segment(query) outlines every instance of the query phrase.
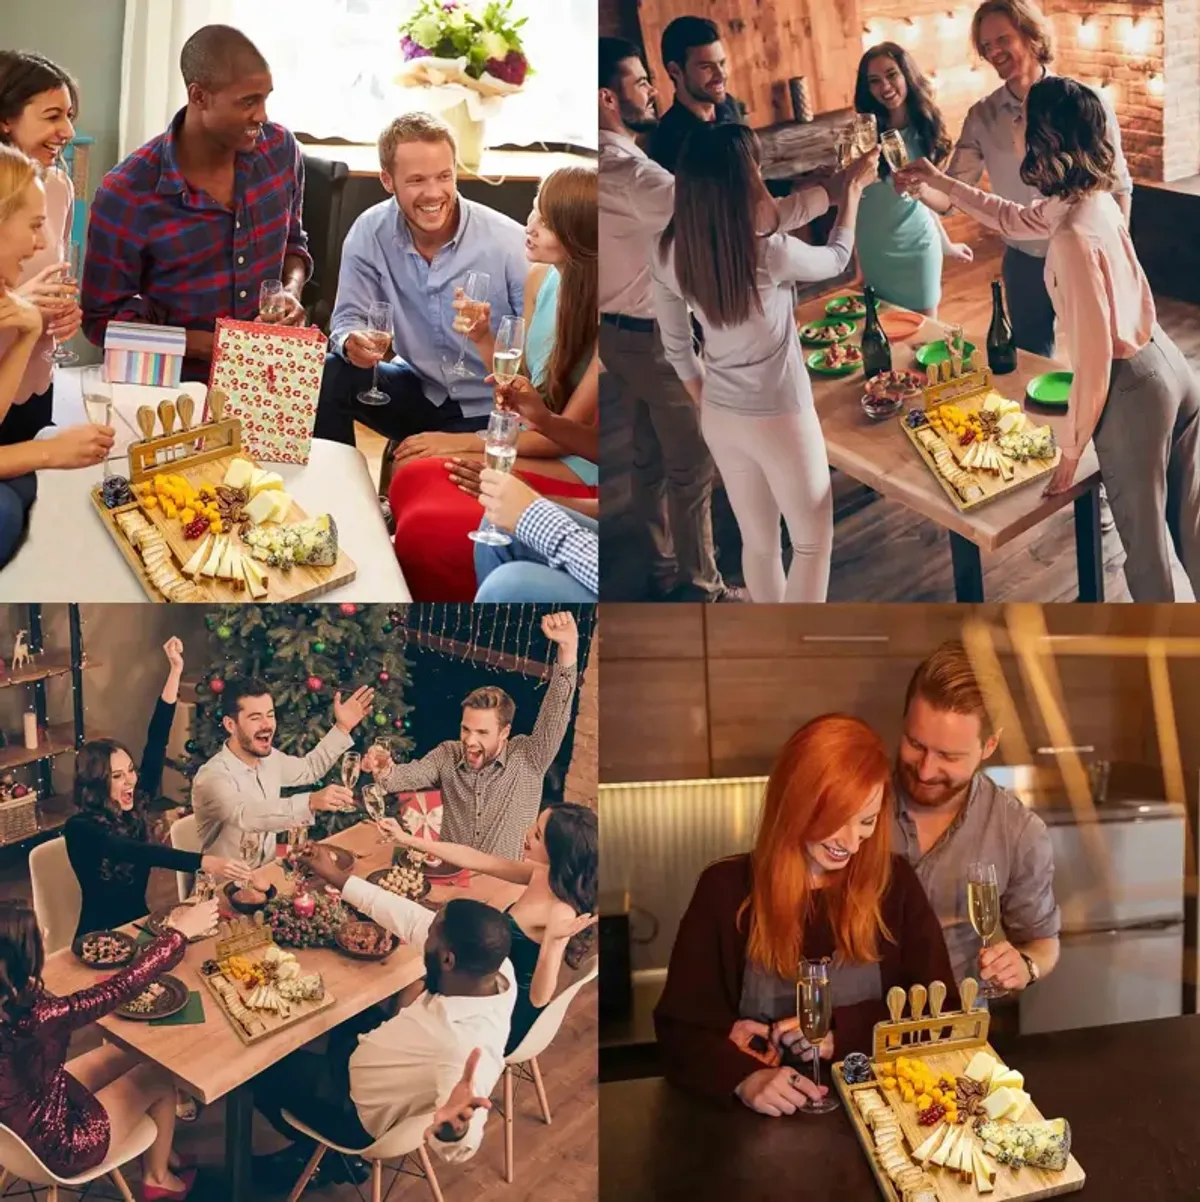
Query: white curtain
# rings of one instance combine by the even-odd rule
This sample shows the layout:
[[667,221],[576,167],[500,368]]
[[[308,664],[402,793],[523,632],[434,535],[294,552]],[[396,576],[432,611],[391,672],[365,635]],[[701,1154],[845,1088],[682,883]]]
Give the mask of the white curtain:
[[234,24],[236,0],[126,0],[118,152],[121,159],[164,131],[174,115],[186,102],[186,94],[179,67],[179,54],[187,38],[204,25],[216,23]]

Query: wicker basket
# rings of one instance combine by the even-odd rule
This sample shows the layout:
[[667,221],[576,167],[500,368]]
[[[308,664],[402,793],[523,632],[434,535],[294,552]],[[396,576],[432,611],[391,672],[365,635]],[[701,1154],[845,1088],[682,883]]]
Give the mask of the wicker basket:
[[28,837],[37,833],[39,829],[37,809],[37,795],[35,791],[31,791],[23,797],[0,801],[0,845],[6,845]]

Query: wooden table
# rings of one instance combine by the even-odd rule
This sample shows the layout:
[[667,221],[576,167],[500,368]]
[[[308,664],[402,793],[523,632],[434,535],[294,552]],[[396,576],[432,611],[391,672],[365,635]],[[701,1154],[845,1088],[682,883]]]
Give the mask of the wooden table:
[[[716,1102],[686,1094],[657,1077],[603,1084],[600,1090],[600,1202],[775,1202],[784,1198],[809,1202],[877,1202],[882,1198],[862,1149],[844,1112],[773,1119],[755,1114],[736,1101]],[[1077,1197],[1089,1202],[1177,1202],[1200,1196],[1200,1078],[1193,1069],[1200,1054],[1200,1016],[1189,1016],[993,1041],[1006,1062],[1021,1071],[1038,1108],[1048,1116],[1067,1118],[1072,1130],[1072,1150],[1088,1177]]]
[[[478,179],[491,183],[506,181],[537,183],[557,169],[569,166],[596,167],[596,157],[573,153],[523,150],[499,150],[485,149],[479,169],[473,172],[459,168],[459,181]],[[307,144],[300,146],[304,155],[330,162],[345,162],[351,176],[361,178],[377,178],[380,174],[378,150],[375,144]]]
[[[402,945],[382,964],[352,960],[331,949],[295,949],[304,972],[319,971],[336,1004],[250,1047],[243,1044],[199,976],[200,964],[214,955],[212,939],[190,945],[183,961],[171,973],[202,995],[206,1019],[203,1024],[155,1027],[147,1023],[108,1016],[99,1023],[109,1041],[167,1069],[181,1087],[206,1104],[226,1097],[226,1139],[225,1162],[228,1190],[222,1196],[234,1202],[249,1202],[253,1102],[252,1081],[259,1073],[341,1023],[398,992],[423,975],[422,947]],[[355,864],[355,875],[363,876],[390,863],[391,845],[380,844],[374,825],[364,823],[326,841],[363,856]],[[518,896],[522,887],[473,874],[466,887],[435,885],[426,901],[434,905],[456,897],[468,897],[504,908]],[[96,983],[105,976],[83,965],[66,948],[48,959],[43,978],[49,990],[61,996]],[[290,890],[278,865],[273,868],[281,893]]]
[[[809,374],[831,465],[884,496],[899,502],[949,531],[957,602],[984,601],[981,552],[993,552],[1069,505],[1074,505],[1079,601],[1103,602],[1103,565],[1099,511],[1099,467],[1092,445],[1085,450],[1072,489],[1051,498],[1043,496],[1044,479],[963,514],[954,506],[905,435],[898,418],[873,423],[861,409],[862,373],[839,379]],[[1045,372],[1064,368],[1054,361],[1019,350],[1017,372],[996,378],[995,388],[1008,398],[1023,400],[1028,381]],[[897,369],[917,367],[913,353],[925,342],[944,337],[944,326],[927,318],[920,329],[906,341],[892,342],[892,364]],[[824,316],[824,307],[832,292],[797,306],[800,325]],[[1033,413],[1036,423],[1062,429],[1066,415]],[[966,330],[967,339],[980,349],[985,345],[986,330]],[[883,311],[898,307],[882,304]]]

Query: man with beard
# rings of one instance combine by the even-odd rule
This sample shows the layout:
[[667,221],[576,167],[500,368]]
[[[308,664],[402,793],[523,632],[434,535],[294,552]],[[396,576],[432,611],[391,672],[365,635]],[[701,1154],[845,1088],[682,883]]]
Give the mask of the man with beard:
[[674,84],[675,98],[672,106],[663,116],[650,137],[649,156],[672,173],[685,138],[701,124],[740,122],[741,116],[740,105],[726,91],[726,56],[717,26],[710,20],[693,16],[683,16],[671,21],[662,33],[661,54],[664,66]]
[[[471,432],[485,428],[494,403],[493,386],[486,382],[492,366],[481,362],[473,344],[458,331],[467,319],[458,292],[471,272],[484,272],[489,278],[486,294],[471,299],[488,303],[493,334],[505,315],[522,315],[527,267],[524,227],[503,214],[457,194],[455,136],[447,124],[429,113],[411,112],[392,121],[379,137],[380,180],[389,197],[358,216],[344,242],[330,340],[315,426],[315,436],[354,445],[355,419],[393,440],[416,439],[422,456],[449,455],[481,446]],[[368,332],[368,308],[377,301],[390,305],[391,328],[382,338]],[[375,368],[378,388],[388,397],[388,404],[362,404],[357,395],[370,388]],[[473,374],[465,379],[451,372],[461,355]]]
[[[300,1050],[278,1063],[255,1081],[255,1103],[276,1129],[293,1143],[281,1152],[256,1160],[255,1177],[259,1185],[287,1189],[316,1147],[313,1141],[289,1126],[280,1112],[284,1109],[342,1147],[365,1149],[404,1119],[433,1113],[425,1138],[441,1160],[466,1161],[476,1154],[483,1137],[490,1095],[503,1070],[505,1049],[517,993],[508,920],[500,911],[472,899],[451,900],[435,913],[340,869],[329,850],[319,845],[308,848],[301,861],[316,875],[340,891],[345,902],[410,945],[423,945],[424,989],[387,1020],[379,1010],[370,1012],[376,1026],[358,1016],[332,1032],[326,1054]],[[355,1178],[358,1166],[353,1164],[316,1181],[317,1186]]]
[[[893,829],[894,845],[913,865],[942,924],[956,979],[979,976],[1007,990],[1021,991],[1052,971],[1059,957],[1060,912],[1053,893],[1053,852],[1045,823],[1014,796],[993,783],[980,769],[997,749],[999,732],[991,727],[979,682],[961,643],[949,641],[918,667],[909,685],[895,778],[897,806]],[[994,864],[1000,893],[1002,937],[985,950],[969,921],[967,902],[968,866],[974,861]]]
[[495,685],[478,688],[464,699],[459,739],[444,741],[419,760],[395,766],[386,750],[373,747],[362,757],[362,771],[388,773],[379,781],[387,793],[440,789],[443,805],[442,838],[501,858],[522,860],[526,831],[536,821],[540,808],[545,773],[554,762],[569,723],[577,676],[578,631],[572,614],[560,611],[541,618],[543,635],[558,646],[557,659],[532,734],[510,736],[515,707],[511,697]]
[[[229,737],[221,750],[198,770],[192,786],[192,803],[203,853],[245,860],[254,868],[274,858],[275,833],[295,827],[310,826],[315,812],[355,809],[353,793],[341,785],[330,785],[314,793],[282,798],[281,789],[317,783],[326,775],[340,756],[354,745],[350,733],[371,711],[373,689],[360,688],[344,701],[340,692],[335,694],[333,709],[336,724],[309,754],[299,758],[274,749],[276,718],[269,686],[257,679],[228,680],[221,695],[223,725]],[[247,856],[240,841],[246,832],[257,837],[257,854]]]
[[256,47],[238,29],[212,24],[195,32],[184,45],[180,63],[189,101],[165,133],[134,152],[103,178],[90,209],[87,250],[82,285],[83,329],[90,341],[101,347],[109,321],[132,321],[183,327],[187,332],[184,379],[207,380],[217,317],[256,321],[261,283],[282,278],[284,315],[271,319],[279,324],[300,325],[305,318],[299,295],[313,267],[302,222],[304,175],[299,147],[290,131],[267,120],[266,101],[273,88],[269,67]]
[[[637,47],[622,39],[602,37],[599,46],[599,215],[601,248],[599,282],[602,431],[608,465],[601,479],[621,479],[613,459],[633,457],[631,517],[639,536],[648,536],[651,561],[645,574],[634,572],[640,583],[648,577],[675,599],[712,600],[737,597],[724,586],[715,559],[711,518],[712,460],[701,433],[697,408],[666,358],[654,317],[649,262],[657,238],[673,216],[674,178],[645,154],[635,139],[657,128],[655,91]],[[614,528],[619,499],[602,492],[601,537]],[[641,599],[614,595],[611,599]]]

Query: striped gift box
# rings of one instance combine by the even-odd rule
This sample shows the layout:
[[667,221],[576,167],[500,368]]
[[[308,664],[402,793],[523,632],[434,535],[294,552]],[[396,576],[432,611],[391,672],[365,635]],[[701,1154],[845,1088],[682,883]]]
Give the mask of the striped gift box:
[[174,388],[179,385],[186,344],[186,331],[181,328],[122,322],[110,322],[107,327],[104,345],[105,365],[109,382]]

